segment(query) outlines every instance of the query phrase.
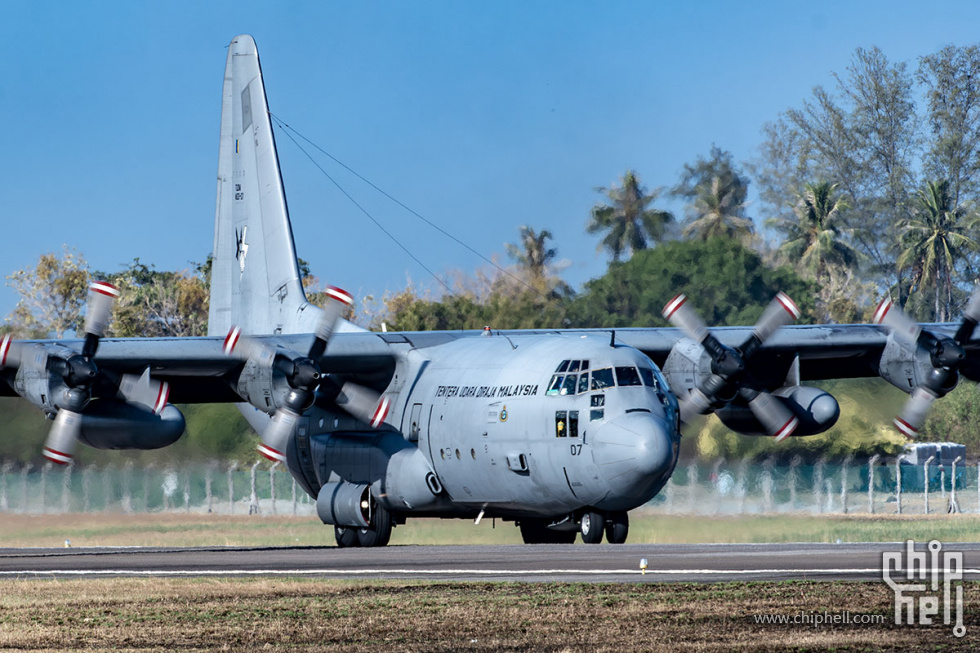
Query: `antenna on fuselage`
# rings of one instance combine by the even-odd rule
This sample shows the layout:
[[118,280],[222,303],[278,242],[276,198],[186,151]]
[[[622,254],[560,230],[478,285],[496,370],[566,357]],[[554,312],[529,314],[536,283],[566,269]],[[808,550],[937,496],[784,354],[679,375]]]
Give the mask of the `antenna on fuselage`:
[[611,348],[615,348],[615,343],[616,337],[615,330],[611,330],[610,346]]

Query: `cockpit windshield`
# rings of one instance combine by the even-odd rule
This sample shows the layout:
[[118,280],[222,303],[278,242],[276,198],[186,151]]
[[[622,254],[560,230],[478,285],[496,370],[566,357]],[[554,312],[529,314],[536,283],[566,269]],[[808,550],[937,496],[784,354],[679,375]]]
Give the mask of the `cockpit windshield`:
[[665,384],[661,375],[651,367],[620,366],[599,368],[590,370],[590,360],[564,360],[557,368],[548,387],[546,394],[563,396],[581,394],[613,387],[647,387],[659,391]]

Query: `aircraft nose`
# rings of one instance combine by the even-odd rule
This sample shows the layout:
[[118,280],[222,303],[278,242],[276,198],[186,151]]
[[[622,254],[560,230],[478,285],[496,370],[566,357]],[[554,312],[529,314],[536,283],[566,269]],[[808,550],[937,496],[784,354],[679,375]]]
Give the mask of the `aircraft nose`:
[[646,412],[634,412],[620,416],[606,423],[595,433],[593,441],[593,455],[600,472],[600,478],[604,479],[610,491],[609,497],[628,501],[633,505],[648,500],[654,496],[666,480],[672,467],[674,455],[673,444],[663,421]]

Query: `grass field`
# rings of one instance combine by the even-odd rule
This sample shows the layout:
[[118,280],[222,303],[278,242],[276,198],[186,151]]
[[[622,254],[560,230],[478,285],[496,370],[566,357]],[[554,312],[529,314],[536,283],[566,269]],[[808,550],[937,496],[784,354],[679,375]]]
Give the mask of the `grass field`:
[[[7,514],[0,516],[0,547],[61,547],[67,539],[74,546],[239,546],[333,545],[333,530],[311,517],[238,516],[160,513],[131,515],[107,513],[103,514],[31,515]],[[633,543],[739,542],[831,542],[928,540],[957,541],[980,541],[980,515],[895,516],[759,516],[713,517],[644,515],[633,512],[629,541]],[[504,544],[521,542],[519,532],[511,522],[485,520],[478,526],[469,521],[420,519],[394,529],[392,544]]]
[[[782,582],[778,583],[661,584],[654,581],[633,584],[445,583],[259,578],[248,579],[202,578],[5,580],[0,587],[0,649],[113,651],[298,650],[335,651],[780,651],[975,650],[980,627],[980,583],[967,583],[964,591],[967,637],[955,639],[949,626],[894,626],[893,593],[882,583]],[[113,545],[174,546],[213,545],[251,546],[333,544],[332,531],[311,518],[185,515],[36,515],[0,515],[0,546],[61,546],[69,538],[74,546]],[[967,515],[923,517],[823,517],[797,516],[718,518],[634,515],[631,542],[889,541],[938,538],[947,541],[980,539],[980,517]],[[473,543],[518,543],[520,535],[514,525],[417,519],[395,530],[392,544]],[[817,621],[846,615],[851,623],[832,625]],[[855,623],[870,618],[874,624]]]
[[[559,584],[348,582],[261,578],[247,581],[224,579],[137,579],[4,582],[0,601],[0,649],[59,650],[169,650],[466,651],[799,651],[822,650],[851,651],[901,650],[974,651],[980,624],[977,584],[970,584],[965,592],[966,638],[953,638],[950,626],[894,626],[892,593],[881,583],[836,583],[624,584]],[[814,618],[828,614],[849,615],[851,625],[817,625]],[[779,617],[811,622],[775,625],[758,620]],[[867,615],[880,623],[873,626],[853,623]]]

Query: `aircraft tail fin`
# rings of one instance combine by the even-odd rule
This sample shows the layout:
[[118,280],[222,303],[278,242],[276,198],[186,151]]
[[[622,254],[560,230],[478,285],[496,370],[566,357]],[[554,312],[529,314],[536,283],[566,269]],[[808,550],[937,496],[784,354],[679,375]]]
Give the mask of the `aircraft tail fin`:
[[307,302],[302,285],[256,45],[251,36],[242,35],[233,39],[229,47],[223,85],[209,320],[209,335],[224,335],[233,324],[240,326],[245,334],[261,334],[312,332],[319,310]]

